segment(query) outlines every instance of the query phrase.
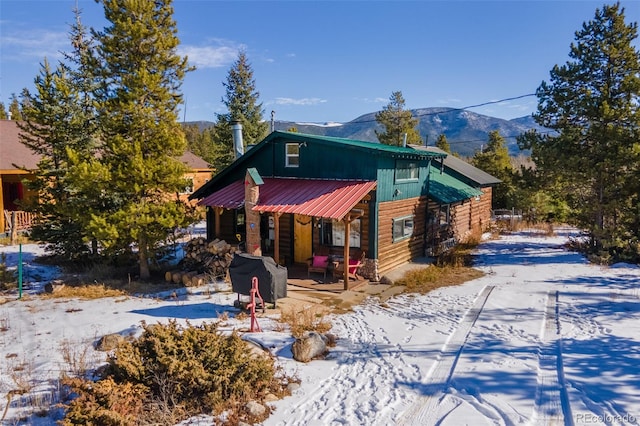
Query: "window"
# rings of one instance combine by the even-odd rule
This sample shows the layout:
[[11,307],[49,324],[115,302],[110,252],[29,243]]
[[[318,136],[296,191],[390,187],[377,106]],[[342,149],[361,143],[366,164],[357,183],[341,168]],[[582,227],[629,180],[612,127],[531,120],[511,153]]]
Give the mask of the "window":
[[393,219],[393,242],[405,239],[411,237],[413,233],[414,223],[413,216],[407,216]]
[[440,206],[439,217],[439,222],[441,225],[445,225],[450,223],[450,208],[449,210],[450,205],[442,205]]
[[285,167],[299,167],[299,145],[296,143],[286,143],[285,162]]
[[[344,247],[344,243],[345,225],[343,221],[323,219],[321,223],[321,244],[329,246],[337,246]],[[356,219],[351,222],[350,226],[349,245],[350,247],[359,248],[361,247],[361,223],[360,219]]]
[[401,160],[396,160],[395,180],[396,182],[411,181],[417,181],[419,177],[419,171],[417,162],[413,161]]

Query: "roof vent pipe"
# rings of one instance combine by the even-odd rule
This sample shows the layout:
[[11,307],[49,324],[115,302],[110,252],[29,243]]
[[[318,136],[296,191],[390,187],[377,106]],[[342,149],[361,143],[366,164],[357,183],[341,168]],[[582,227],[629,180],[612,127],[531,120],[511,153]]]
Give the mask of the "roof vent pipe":
[[406,147],[407,141],[407,133],[404,133],[403,138],[403,147]]
[[232,121],[231,124],[233,139],[234,151],[236,159],[240,158],[244,153],[244,149],[242,131],[242,126],[240,122],[236,121]]

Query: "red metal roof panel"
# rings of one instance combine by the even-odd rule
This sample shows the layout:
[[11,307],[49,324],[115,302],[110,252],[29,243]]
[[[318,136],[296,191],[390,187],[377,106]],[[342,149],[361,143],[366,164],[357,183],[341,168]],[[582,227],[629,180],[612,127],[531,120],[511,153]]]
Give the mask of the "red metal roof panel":
[[[260,212],[269,212],[292,213],[334,219],[341,219],[372,190],[376,187],[376,181],[315,180],[309,179],[264,178],[264,184],[260,186],[260,193],[258,203],[253,209]],[[201,201],[201,205],[237,208],[243,204],[244,198],[244,187],[242,181],[238,181],[212,194]]]

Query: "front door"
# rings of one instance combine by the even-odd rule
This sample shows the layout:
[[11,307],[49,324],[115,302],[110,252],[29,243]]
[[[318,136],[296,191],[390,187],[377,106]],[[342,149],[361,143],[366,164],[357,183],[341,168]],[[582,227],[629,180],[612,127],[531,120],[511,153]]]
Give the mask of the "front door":
[[312,217],[310,216],[294,214],[294,263],[303,263],[312,256]]

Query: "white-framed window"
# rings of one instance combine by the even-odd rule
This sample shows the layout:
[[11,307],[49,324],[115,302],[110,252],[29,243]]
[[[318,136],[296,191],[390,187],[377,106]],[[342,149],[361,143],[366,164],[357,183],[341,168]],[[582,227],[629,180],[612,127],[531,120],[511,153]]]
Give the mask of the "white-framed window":
[[414,227],[414,216],[403,216],[405,217],[393,218],[393,240],[394,242],[406,239],[412,236]]
[[419,177],[419,170],[417,161],[401,160],[396,160],[395,181],[398,182],[417,181]]
[[[345,224],[343,221],[324,219],[321,222],[321,242],[323,245],[332,246],[344,247],[345,229]],[[349,247],[357,248],[361,247],[361,219],[354,219],[350,224]]]
[[285,167],[299,167],[299,150],[300,148],[298,143],[287,143],[285,147]]

